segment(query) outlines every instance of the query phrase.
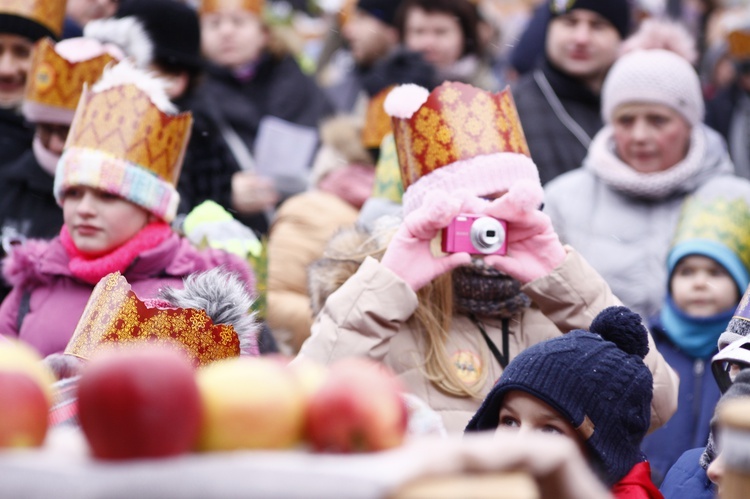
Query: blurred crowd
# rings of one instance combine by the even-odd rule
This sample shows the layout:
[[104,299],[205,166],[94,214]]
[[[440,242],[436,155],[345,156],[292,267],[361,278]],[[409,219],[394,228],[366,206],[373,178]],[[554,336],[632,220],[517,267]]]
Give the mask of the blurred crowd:
[[[617,497],[713,497],[724,476],[716,409],[727,398],[747,396],[749,357],[750,211],[750,6],[729,0],[0,0],[0,232],[3,254],[0,333],[32,344],[62,378],[74,377],[81,365],[71,355],[72,338],[96,285],[113,271],[123,274],[139,298],[214,310],[218,299],[240,304],[253,297],[253,328],[231,313],[244,356],[274,354],[326,363],[348,356],[367,356],[388,366],[440,421],[441,432],[535,430],[572,437],[596,477]],[[219,268],[188,300],[168,301],[161,289]]]

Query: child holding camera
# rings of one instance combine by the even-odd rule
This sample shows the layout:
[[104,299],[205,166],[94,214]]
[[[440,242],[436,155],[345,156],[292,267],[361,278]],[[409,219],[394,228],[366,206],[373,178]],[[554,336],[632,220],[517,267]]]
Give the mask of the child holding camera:
[[[410,84],[398,88],[387,98],[386,109],[394,118],[394,129],[404,185],[404,219],[385,250],[381,262],[368,256],[345,283],[329,296],[299,354],[326,363],[345,356],[363,355],[383,362],[399,374],[407,389],[424,400],[441,415],[448,432],[461,432],[509,361],[529,346],[589,324],[600,310],[620,303],[600,276],[573,250],[562,246],[547,216],[540,210],[542,191],[536,166],[531,161],[510,93],[490,94],[461,83],[445,83],[432,92]],[[461,214],[498,219],[508,229],[499,248],[473,248],[474,257],[466,251],[435,257],[432,241]],[[652,423],[655,428],[664,423],[675,409],[677,378],[655,349],[645,359],[655,378]],[[483,233],[490,247],[499,234]],[[341,255],[341,265],[349,265],[353,259]]]
[[615,498],[662,498],[650,477],[650,467],[639,447],[649,427],[653,379],[643,360],[649,350],[648,334],[639,315],[624,307],[611,307],[602,311],[594,320],[588,330],[577,330],[537,344],[523,351],[511,362],[467,426],[466,431],[473,432],[497,429],[498,434],[512,430],[518,431],[520,436],[533,432],[557,433],[570,438],[578,445],[601,480],[610,488]]

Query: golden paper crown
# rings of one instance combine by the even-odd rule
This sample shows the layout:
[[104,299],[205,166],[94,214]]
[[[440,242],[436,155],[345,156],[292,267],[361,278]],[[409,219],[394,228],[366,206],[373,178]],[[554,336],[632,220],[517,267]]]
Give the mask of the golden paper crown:
[[727,247],[741,260],[747,270],[750,271],[750,215],[750,208],[744,198],[729,199],[718,197],[708,199],[692,196],[684,202],[680,220],[676,229],[673,247],[695,240],[712,241]]
[[393,117],[392,123],[405,190],[418,179],[444,166],[481,155],[509,152],[530,156],[526,141],[512,96],[508,88],[497,94],[493,94],[463,83],[446,82],[434,90],[423,105],[408,119]]
[[371,98],[366,111],[365,122],[362,134],[362,140],[365,147],[370,149],[379,148],[385,136],[392,132],[391,122],[391,118],[386,112],[384,108],[384,103],[389,92],[396,86],[394,85],[386,88]]
[[29,74],[31,75],[26,86],[25,105],[32,102],[36,104],[69,111],[71,121],[85,84],[92,84],[100,78],[106,65],[116,59],[107,53],[90,59],[78,62],[70,62],[56,52],[54,42],[47,37],[37,42]]
[[200,8],[200,14],[214,13],[223,10],[231,10],[235,9],[249,11],[259,16],[262,14],[264,8],[265,0],[202,0]]
[[118,271],[103,278],[94,289],[73,335],[64,352],[87,360],[97,349],[114,346],[127,346],[145,341],[175,345],[183,349],[196,366],[205,365],[214,361],[240,355],[240,343],[235,331],[231,325],[214,325],[204,310],[175,308],[171,309],[148,308],[132,291],[131,287],[123,276]]
[[118,85],[99,92],[94,92],[87,88],[82,93],[64,149],[76,148],[96,150],[140,166],[176,186],[191,130],[192,120],[190,113],[169,116],[154,105],[148,95],[133,84]]
[[66,6],[65,0],[0,0],[0,14],[13,15],[31,20],[49,30],[51,34],[58,38],[62,35]]
[[732,57],[739,59],[750,59],[750,32],[746,31],[733,31],[728,36],[729,52]]

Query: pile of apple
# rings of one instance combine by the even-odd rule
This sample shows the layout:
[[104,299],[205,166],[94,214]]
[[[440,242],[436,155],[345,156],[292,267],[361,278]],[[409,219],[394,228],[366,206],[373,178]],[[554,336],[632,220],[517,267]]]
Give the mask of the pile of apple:
[[20,448],[40,446],[44,441],[48,426],[48,413],[52,403],[54,375],[41,361],[41,357],[30,347],[22,343],[0,337],[0,448]]
[[402,444],[406,428],[407,414],[397,379],[378,365],[363,359],[346,359],[325,368],[310,362],[295,362],[290,365],[282,358],[235,358],[219,361],[197,370],[180,354],[174,350],[152,347],[110,352],[93,358],[82,373],[78,389],[78,407],[80,423],[94,456],[104,459],[122,459],[172,456],[191,451],[207,452],[246,449],[283,449],[299,446],[327,452],[353,452],[382,450]]

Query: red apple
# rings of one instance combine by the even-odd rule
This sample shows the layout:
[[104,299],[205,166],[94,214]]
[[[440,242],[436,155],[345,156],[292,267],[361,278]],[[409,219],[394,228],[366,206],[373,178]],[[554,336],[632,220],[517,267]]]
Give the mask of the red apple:
[[321,387],[313,396],[307,411],[307,434],[313,448],[318,451],[335,452],[358,452],[383,450],[400,445],[403,441],[407,426],[408,412],[401,395],[401,387],[395,375],[380,365],[362,358],[348,358],[333,364]]
[[277,360],[262,358],[247,358],[239,357],[215,362],[199,370],[197,376],[204,407],[204,419],[199,446],[200,451],[218,451],[240,449],[278,449],[291,447],[301,441],[304,427],[305,397],[289,369]]
[[7,447],[36,447],[42,444],[46,435],[48,424],[48,414],[50,405],[44,391],[37,381],[27,374],[16,371],[0,371],[0,448]]
[[95,456],[104,459],[152,458],[178,455],[194,448],[200,430],[201,416],[201,402],[192,365],[182,353],[172,349],[150,345],[137,348],[107,352],[92,359],[81,375],[78,390],[78,407],[81,426]]

